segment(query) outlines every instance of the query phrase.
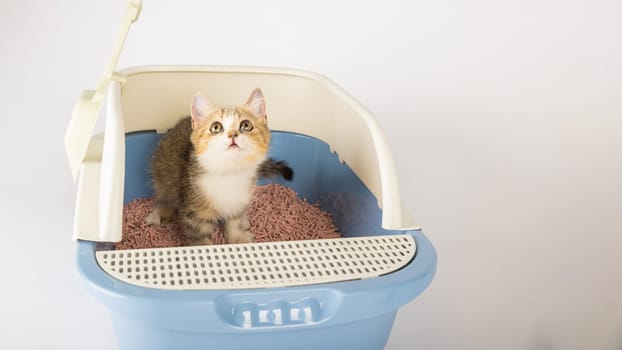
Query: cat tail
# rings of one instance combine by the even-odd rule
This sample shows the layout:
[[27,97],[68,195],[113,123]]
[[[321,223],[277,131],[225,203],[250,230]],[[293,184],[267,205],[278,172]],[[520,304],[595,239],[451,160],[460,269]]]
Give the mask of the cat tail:
[[271,158],[269,158],[262,162],[259,167],[258,172],[259,177],[265,178],[269,178],[281,175],[285,179],[289,181],[293,180],[294,173],[292,168],[284,161],[276,161]]

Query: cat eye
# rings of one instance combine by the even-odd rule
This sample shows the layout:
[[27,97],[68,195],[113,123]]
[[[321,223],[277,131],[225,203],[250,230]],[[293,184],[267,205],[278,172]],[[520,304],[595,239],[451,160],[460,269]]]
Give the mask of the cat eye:
[[210,129],[210,133],[213,134],[215,134],[222,133],[224,129],[222,124],[219,122],[215,122],[211,125]]
[[253,130],[253,126],[251,122],[247,120],[245,120],[240,123],[240,125],[239,130],[242,132],[249,132]]

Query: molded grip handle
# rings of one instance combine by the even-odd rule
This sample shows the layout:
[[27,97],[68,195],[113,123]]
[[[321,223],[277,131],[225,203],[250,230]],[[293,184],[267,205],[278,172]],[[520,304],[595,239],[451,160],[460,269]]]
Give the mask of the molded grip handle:
[[333,289],[316,290],[308,291],[290,291],[263,293],[232,294],[218,298],[215,302],[217,312],[222,321],[232,326],[247,329],[252,329],[270,327],[286,327],[311,325],[329,319],[341,305],[341,295]]

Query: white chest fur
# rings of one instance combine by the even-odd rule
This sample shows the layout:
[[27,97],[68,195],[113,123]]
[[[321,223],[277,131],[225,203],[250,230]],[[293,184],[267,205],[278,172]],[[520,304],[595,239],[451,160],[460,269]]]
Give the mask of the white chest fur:
[[228,174],[205,174],[199,181],[200,187],[212,206],[223,216],[232,216],[240,214],[246,207],[250,201],[253,193],[251,190],[255,177],[255,169],[249,171],[245,171]]

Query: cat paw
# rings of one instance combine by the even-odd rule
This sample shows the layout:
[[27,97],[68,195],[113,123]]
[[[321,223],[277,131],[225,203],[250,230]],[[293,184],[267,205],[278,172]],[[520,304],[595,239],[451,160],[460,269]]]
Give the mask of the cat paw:
[[157,205],[148,215],[145,219],[145,222],[150,225],[153,226],[165,225],[171,220],[172,214],[172,210],[165,206]]
[[145,219],[146,223],[152,226],[158,226],[162,224],[163,222],[162,218],[160,215],[159,211],[156,209],[157,210],[153,210],[150,214],[149,213]]
[[228,243],[232,244],[245,243],[252,243],[254,237],[252,233],[248,230],[240,230],[238,231],[230,232],[226,235]]

